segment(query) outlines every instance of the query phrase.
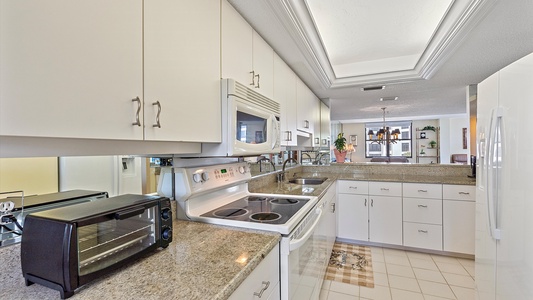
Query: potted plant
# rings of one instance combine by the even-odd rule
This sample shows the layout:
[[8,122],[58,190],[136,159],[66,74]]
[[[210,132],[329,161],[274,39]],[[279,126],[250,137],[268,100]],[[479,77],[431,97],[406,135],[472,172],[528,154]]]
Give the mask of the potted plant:
[[422,131],[430,130],[434,132],[436,131],[436,128],[433,126],[428,125],[426,126],[423,128],[422,127]]
[[344,163],[346,154],[347,154],[346,147],[346,138],[344,137],[342,132],[338,134],[337,138],[334,142],[335,147],[334,152],[336,159],[337,163]]
[[435,147],[436,149],[437,142],[433,140],[432,139],[429,143],[430,148],[434,149]]

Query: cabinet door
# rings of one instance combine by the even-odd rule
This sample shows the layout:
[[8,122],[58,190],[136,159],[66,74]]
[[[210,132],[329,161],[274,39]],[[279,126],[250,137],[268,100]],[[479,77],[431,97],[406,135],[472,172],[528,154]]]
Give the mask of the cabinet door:
[[311,119],[314,124],[313,126],[314,130],[313,135],[313,146],[316,147],[320,147],[321,128],[320,115],[321,103],[322,103],[319,98],[313,95],[313,99],[311,104],[312,110]]
[[222,71],[221,69],[222,78],[232,78],[245,85],[252,87],[253,83],[252,68],[253,64],[252,47],[253,30],[246,20],[225,0],[221,0],[222,9],[221,16],[221,43]]
[[263,39],[257,32],[253,31],[253,42],[252,46],[253,52],[253,70],[256,76],[255,81],[255,88],[258,92],[267,97],[271,99],[273,98],[273,83],[274,75],[273,67],[274,51]]
[[330,110],[328,106],[322,102],[320,100],[320,147],[329,149],[329,148],[331,140],[330,134],[331,136]]
[[47,1],[30,0],[26,1],[0,1],[0,135],[23,136],[139,140],[143,138],[142,127],[133,126],[138,105],[131,100],[139,96],[142,102],[142,1],[121,0],[113,1],[98,0],[89,1],[52,0]]
[[369,221],[369,240],[373,242],[384,243],[389,244],[402,245],[402,197],[370,196]]
[[312,134],[314,133],[313,106],[314,99],[314,95],[309,88],[305,85],[301,79],[297,78],[297,82],[296,86],[297,90],[297,129],[304,132]]
[[[221,142],[221,130],[212,124],[221,124],[220,59],[220,2],[216,0],[182,1],[145,1],[144,14],[144,38],[145,130],[145,140],[202,142]],[[159,122],[161,127],[155,127],[159,110],[158,101],[160,105]]]
[[292,71],[278,55],[274,54],[274,95],[273,100],[277,101],[281,106],[281,145],[288,146],[297,146],[296,125],[296,76]]
[[337,209],[337,236],[340,238],[368,241],[368,211],[369,201],[367,196],[362,195],[342,194],[338,194]]
[[475,250],[475,202],[443,200],[443,229],[444,251],[470,254],[474,254]]

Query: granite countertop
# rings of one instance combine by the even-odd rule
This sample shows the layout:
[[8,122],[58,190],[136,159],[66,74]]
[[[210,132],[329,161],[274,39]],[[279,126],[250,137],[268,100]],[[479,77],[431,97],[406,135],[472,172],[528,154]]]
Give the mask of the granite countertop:
[[376,181],[400,182],[413,183],[427,183],[442,184],[465,185],[476,185],[476,179],[465,176],[440,176],[436,175],[428,176],[417,175],[383,174],[359,174],[339,174],[337,179],[342,180]]
[[[210,299],[227,299],[240,284],[279,242],[280,234],[267,232],[234,228],[187,221],[174,220],[173,241],[168,248],[156,251],[133,263],[97,280],[80,287],[70,299]],[[0,299],[60,299],[59,292],[37,284],[26,287],[21,271],[20,262],[20,244],[0,248],[1,261],[0,268]]]

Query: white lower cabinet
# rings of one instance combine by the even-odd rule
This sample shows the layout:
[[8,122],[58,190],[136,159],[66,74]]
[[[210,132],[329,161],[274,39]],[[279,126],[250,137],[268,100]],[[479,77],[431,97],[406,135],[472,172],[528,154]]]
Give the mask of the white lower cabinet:
[[369,241],[373,242],[397,245],[402,245],[402,197],[374,196],[370,195],[369,218]]
[[337,203],[337,235],[339,238],[356,240],[368,241],[368,195],[344,194],[338,194]]
[[442,250],[442,226],[438,225],[419,223],[404,222],[404,246],[420,248],[435,250]]
[[240,285],[229,298],[231,300],[264,299],[280,299],[279,276],[279,244],[271,250],[271,251],[264,259]]
[[474,255],[475,249],[475,186],[455,185],[443,185],[443,235],[444,243],[443,247],[445,251],[468,254]]

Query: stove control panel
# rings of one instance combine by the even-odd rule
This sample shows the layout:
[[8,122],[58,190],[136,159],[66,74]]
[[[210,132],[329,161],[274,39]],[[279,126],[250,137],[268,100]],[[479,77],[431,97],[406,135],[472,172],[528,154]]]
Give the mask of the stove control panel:
[[195,168],[188,168],[186,172],[189,179],[191,191],[193,193],[220,187],[228,185],[240,183],[251,179],[250,169],[247,163],[243,162],[244,163],[235,163],[231,164],[207,166]]

